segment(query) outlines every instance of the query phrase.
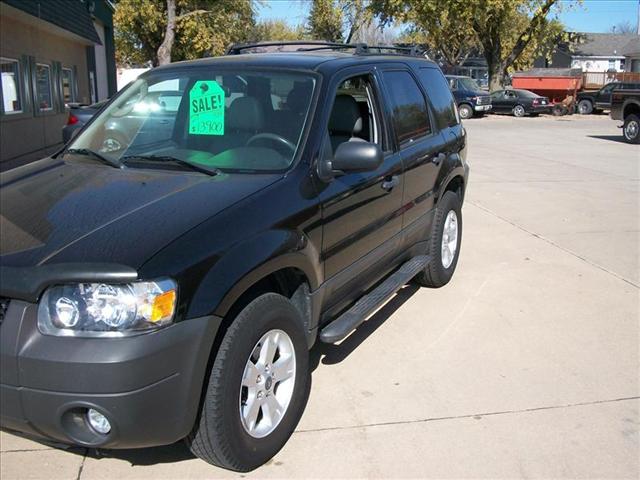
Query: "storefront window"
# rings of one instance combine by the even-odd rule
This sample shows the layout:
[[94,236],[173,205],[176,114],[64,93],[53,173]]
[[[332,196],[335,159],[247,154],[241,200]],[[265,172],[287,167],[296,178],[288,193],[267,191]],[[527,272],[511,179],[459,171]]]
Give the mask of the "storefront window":
[[36,69],[37,103],[39,111],[48,111],[52,110],[52,100],[51,77],[51,69],[49,65],[43,64],[37,64]]
[[71,103],[75,101],[74,88],[73,75],[73,71],[68,68],[62,68],[62,89],[63,97],[65,104]]
[[22,112],[22,102],[20,86],[20,65],[18,61],[12,59],[0,58],[1,85],[2,87],[2,114],[13,114]]

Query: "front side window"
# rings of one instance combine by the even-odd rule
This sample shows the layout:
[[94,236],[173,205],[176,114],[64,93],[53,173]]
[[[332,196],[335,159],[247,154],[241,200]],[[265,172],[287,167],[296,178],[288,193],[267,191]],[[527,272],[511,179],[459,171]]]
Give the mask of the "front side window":
[[68,68],[62,68],[62,89],[63,97],[65,104],[71,103],[75,101],[74,87],[73,70]]
[[52,100],[51,77],[51,69],[49,65],[43,64],[36,64],[36,83],[37,103],[39,111],[48,111],[52,110]]
[[2,94],[2,113],[8,115],[22,112],[22,102],[20,84],[20,65],[17,60],[1,58],[0,63]]
[[431,133],[431,127],[426,103],[423,95],[413,77],[407,71],[389,71],[383,73],[393,112],[393,125],[400,145],[415,141]]
[[227,71],[195,70],[159,73],[139,78],[109,104],[83,133],[68,146],[71,150],[89,149],[126,166],[144,168],[160,158],[196,164],[208,168],[239,172],[277,171],[286,169],[293,161],[298,150],[310,108],[315,79],[311,74],[264,71]]
[[[343,81],[338,87],[334,100],[328,126],[328,144],[325,148],[325,155],[330,157],[343,142],[364,141],[382,145],[382,133],[378,125],[371,79],[368,75],[360,75]],[[330,152],[327,146],[331,147]]]

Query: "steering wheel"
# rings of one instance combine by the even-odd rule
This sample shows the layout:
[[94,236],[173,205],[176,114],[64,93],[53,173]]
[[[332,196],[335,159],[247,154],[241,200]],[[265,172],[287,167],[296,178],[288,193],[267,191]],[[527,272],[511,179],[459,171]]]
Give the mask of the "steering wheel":
[[287,147],[291,151],[292,155],[296,150],[296,146],[291,142],[285,138],[279,135],[271,133],[261,133],[253,136],[247,141],[246,145],[248,146],[251,144],[261,140],[270,140],[276,142],[280,145]]

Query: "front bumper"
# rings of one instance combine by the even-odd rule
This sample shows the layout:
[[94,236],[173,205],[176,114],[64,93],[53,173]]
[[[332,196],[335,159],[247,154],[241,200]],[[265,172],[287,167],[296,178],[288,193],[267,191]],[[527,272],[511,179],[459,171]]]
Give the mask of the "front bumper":
[[[156,332],[123,338],[82,338],[45,336],[37,330],[37,305],[12,299],[0,328],[0,427],[33,435],[43,439],[85,446],[111,448],[131,448],[169,444],[185,437],[193,426],[197,415],[207,363],[221,318],[212,316],[182,321]],[[109,419],[112,429],[107,435],[98,434],[87,424],[86,415],[87,408],[97,409]]]
[[473,109],[477,112],[488,112],[492,109],[492,105],[475,105]]

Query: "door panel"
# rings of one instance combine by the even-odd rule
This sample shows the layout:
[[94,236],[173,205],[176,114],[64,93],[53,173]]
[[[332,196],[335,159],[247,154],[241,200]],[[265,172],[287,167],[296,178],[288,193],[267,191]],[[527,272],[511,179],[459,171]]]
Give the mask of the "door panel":
[[[397,153],[386,157],[382,166],[374,172],[350,174],[334,179],[322,194],[324,225],[323,248],[323,257],[325,265],[325,278],[330,278],[391,238],[401,230],[401,212],[403,181],[401,161]],[[399,184],[389,190],[384,189],[382,183],[397,176]]]
[[[339,86],[343,85],[344,80],[365,75],[369,84],[369,103],[373,104],[376,127],[368,129],[370,135],[377,131],[377,143],[387,150],[383,163],[376,171],[341,175],[322,185],[320,196],[324,226],[323,231],[322,258],[324,263],[325,279],[328,281],[375,249],[381,247],[391,258],[396,252],[402,217],[401,213],[403,184],[403,171],[400,156],[386,147],[387,139],[386,126],[383,120],[380,91],[374,71],[365,66],[347,71],[334,81],[329,89],[329,98],[335,98]],[[359,285],[382,273],[385,267],[385,259],[381,258],[379,262],[372,264],[367,263],[366,271],[360,272],[356,278],[348,278],[348,290],[357,290]],[[325,298],[329,303],[341,300],[337,298]],[[334,285],[334,291],[345,285]],[[332,105],[327,101],[330,114]],[[329,148],[326,144],[331,142],[325,141],[325,151]],[[339,94],[346,94],[343,87]]]

